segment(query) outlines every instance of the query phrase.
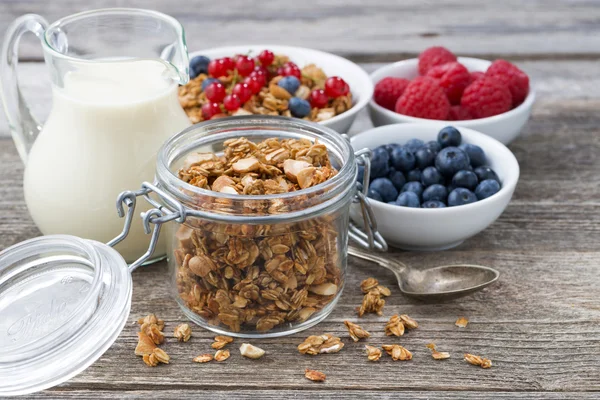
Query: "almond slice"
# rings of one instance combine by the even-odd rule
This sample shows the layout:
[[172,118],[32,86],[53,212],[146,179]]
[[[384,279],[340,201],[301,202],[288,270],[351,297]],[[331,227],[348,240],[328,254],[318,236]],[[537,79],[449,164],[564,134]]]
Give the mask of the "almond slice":
[[237,173],[245,173],[254,171],[260,169],[260,163],[257,159],[253,157],[241,159],[235,162],[232,166],[233,171]]
[[299,186],[303,189],[313,186],[313,182],[314,182],[313,178],[316,172],[316,168],[311,166],[312,167],[308,167],[301,170],[297,173],[297,179]]
[[302,170],[309,167],[313,165],[305,161],[301,161],[289,159],[284,161],[283,166],[284,172],[289,179],[294,182],[297,182],[297,174]]
[[217,156],[213,153],[194,153],[188,155],[185,159],[182,168],[183,170],[187,170],[192,167],[203,163],[207,161],[217,161]]
[[228,187],[232,187],[236,184],[235,183],[229,176],[223,175],[215,179],[215,180],[212,185],[212,190],[219,192],[221,192],[223,188]]

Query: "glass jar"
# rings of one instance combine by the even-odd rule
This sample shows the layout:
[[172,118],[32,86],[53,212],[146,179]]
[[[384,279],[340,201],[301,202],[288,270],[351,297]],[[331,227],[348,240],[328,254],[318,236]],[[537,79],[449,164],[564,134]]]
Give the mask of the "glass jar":
[[[165,143],[158,156],[156,180],[164,206],[178,205],[173,211],[184,209],[184,218],[165,225],[171,289],[183,312],[195,323],[218,333],[243,337],[271,337],[293,333],[314,325],[329,315],[341,295],[345,280],[349,225],[349,206],[356,196],[357,159],[354,152],[346,138],[320,125],[278,117],[250,116],[209,121],[188,128]],[[193,186],[178,178],[178,172],[187,156],[196,152],[211,152],[222,154],[224,141],[241,137],[257,143],[269,138],[286,139],[306,139],[326,145],[332,165],[339,171],[334,177],[318,185],[302,190],[280,194],[252,196],[216,192]]]

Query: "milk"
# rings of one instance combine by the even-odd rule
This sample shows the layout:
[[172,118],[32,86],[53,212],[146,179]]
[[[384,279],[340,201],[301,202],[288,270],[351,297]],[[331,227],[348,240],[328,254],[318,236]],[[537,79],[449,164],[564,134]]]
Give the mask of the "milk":
[[[124,220],[118,218],[115,205],[117,195],[124,190],[138,190],[142,181],[153,181],[157,151],[169,137],[191,124],[179,104],[177,96],[177,84],[165,77],[165,65],[159,61],[146,61],[101,63],[65,75],[63,88],[54,87],[52,110],[28,157],[24,180],[25,199],[33,220],[44,234],[69,234],[105,242],[109,241],[121,232]],[[138,198],[135,217],[128,238],[115,248],[131,263],[146,251],[151,236],[144,234],[139,213],[150,208],[142,198]],[[161,242],[154,255],[165,253]]]

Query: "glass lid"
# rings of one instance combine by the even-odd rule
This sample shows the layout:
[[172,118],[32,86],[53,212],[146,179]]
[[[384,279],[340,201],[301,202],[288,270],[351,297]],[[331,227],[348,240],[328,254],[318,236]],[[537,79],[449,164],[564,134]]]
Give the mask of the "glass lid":
[[36,238],[22,242],[0,252],[0,396],[27,394],[60,384],[84,370],[100,357],[112,344],[123,329],[129,314],[131,305],[132,281],[126,262],[115,250],[105,244],[64,235],[50,235]]

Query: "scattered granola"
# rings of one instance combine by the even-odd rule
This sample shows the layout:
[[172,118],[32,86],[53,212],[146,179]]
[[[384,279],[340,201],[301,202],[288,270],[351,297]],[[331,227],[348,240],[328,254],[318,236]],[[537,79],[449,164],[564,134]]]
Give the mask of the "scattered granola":
[[310,380],[312,381],[319,382],[324,382],[326,379],[326,375],[322,372],[306,368],[305,371],[305,377]]
[[[292,116],[303,118],[312,121],[321,121],[331,118],[348,110],[353,106],[352,95],[347,84],[339,77],[330,77],[344,83],[340,90],[334,90],[326,84],[328,78],[322,69],[313,64],[308,64],[301,69],[284,55],[275,55],[270,64],[265,64],[264,60],[249,58],[243,60],[248,70],[239,71],[232,60],[229,67],[222,63],[224,68],[208,69],[209,74],[201,73],[179,88],[179,101],[193,124],[204,120],[231,115],[245,115],[254,114]],[[217,95],[211,91],[202,88],[203,81],[218,78],[222,88]],[[304,106],[301,111],[293,106],[292,95],[297,101],[301,99]],[[294,78],[295,84],[278,84],[280,80]],[[236,93],[235,101],[224,96]]]
[[224,361],[230,357],[230,353],[229,351],[225,349],[226,350],[217,350],[217,351],[214,356],[214,360],[219,362]]
[[407,315],[406,314],[402,314],[401,316],[400,314],[400,319],[401,319],[406,329],[414,329],[418,328],[419,325],[418,325],[417,321],[416,321]]
[[162,330],[163,332],[164,326],[165,324],[163,320],[159,319],[154,315],[156,314],[150,314],[146,316],[146,317],[138,319],[138,321],[137,321],[139,325],[150,324],[156,324],[161,332]]
[[347,320],[345,320],[344,323],[352,339],[356,342],[362,339],[370,337],[370,333],[358,325]]
[[455,323],[456,326],[463,328],[467,327],[469,320],[468,319],[464,317],[459,317]]
[[148,366],[155,367],[160,363],[169,364],[170,357],[168,355],[165,351],[157,347],[153,349],[152,353],[143,355],[143,360]]
[[450,358],[450,353],[446,352],[438,352],[434,343],[430,343],[425,346],[431,350],[432,357],[437,360],[440,360]]
[[223,348],[228,344],[233,342],[235,340],[231,337],[222,335],[219,335],[214,338],[215,342],[211,344],[211,347],[218,350]]
[[211,354],[203,354],[194,358],[193,361],[199,363],[204,363],[209,362],[213,360],[213,355]]
[[339,337],[336,337],[330,334],[324,334],[317,336],[310,336],[302,343],[298,345],[298,349],[301,354],[305,354],[314,355],[326,353],[335,353],[340,351],[344,346]]
[[385,327],[385,334],[388,336],[403,336],[405,331],[405,327],[403,322],[400,317],[396,314],[391,317]]
[[365,345],[365,347],[367,355],[369,361],[378,361],[382,355],[382,351],[378,348],[373,346],[367,345]]
[[376,289],[372,289],[364,296],[362,304],[358,309],[358,314],[360,318],[366,313],[375,313],[380,316],[383,315],[383,308],[385,304],[385,300],[381,298],[381,293]]
[[135,354],[139,356],[143,356],[152,353],[155,348],[157,347],[154,341],[143,332],[137,332],[139,338],[138,343],[135,349]]
[[387,354],[391,356],[394,361],[401,360],[401,361],[412,360],[412,353],[402,346],[394,344],[395,345],[383,345],[382,347],[387,353]]
[[380,285],[377,279],[370,277],[364,280],[363,280],[360,286],[363,293],[368,293],[372,290],[374,289],[378,290],[381,295],[386,297],[391,295],[391,292],[387,287]]
[[[177,283],[179,294],[187,307],[213,325],[224,325],[233,332],[244,330],[268,331],[284,323],[299,323],[304,322],[331,302],[339,292],[343,282],[340,265],[338,231],[335,223],[337,215],[328,215],[298,222],[261,225],[219,223],[209,220],[189,217],[176,233],[178,245],[173,255],[178,266]],[[252,142],[244,137],[225,141],[223,156],[219,157],[212,153],[189,154],[178,174],[182,180],[200,188],[232,194],[258,195],[283,193],[300,190],[328,180],[338,172],[332,167],[326,146],[303,139],[267,139],[259,143]],[[207,209],[220,213],[232,213],[232,207],[240,206],[242,212],[260,215],[285,213],[300,207],[298,200],[238,200],[210,198],[197,200]],[[303,207],[310,202],[323,201],[318,193],[306,198]]]
[[240,347],[240,352],[242,356],[253,359],[258,359],[262,357],[265,353],[265,350],[247,343],[243,343]]
[[191,337],[192,331],[190,325],[186,323],[177,326],[174,331],[174,337],[180,342],[187,342]]
[[464,355],[464,360],[473,365],[482,366],[480,367],[486,369],[491,367],[493,362],[489,359],[483,358],[479,356],[466,353]]

